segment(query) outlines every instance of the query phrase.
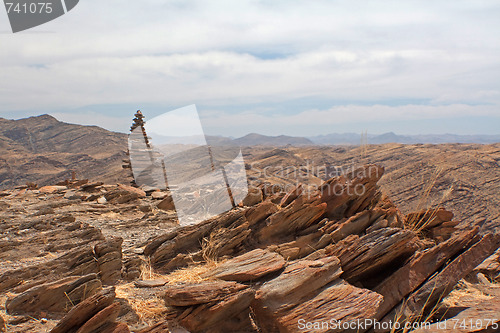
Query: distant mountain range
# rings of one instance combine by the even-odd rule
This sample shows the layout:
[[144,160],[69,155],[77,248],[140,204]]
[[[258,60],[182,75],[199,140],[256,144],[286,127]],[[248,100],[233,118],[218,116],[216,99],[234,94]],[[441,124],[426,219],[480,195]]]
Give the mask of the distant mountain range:
[[235,139],[234,140],[235,143],[241,146],[252,146],[256,145],[269,146],[283,146],[290,145],[294,146],[307,145],[314,145],[314,142],[307,138],[303,137],[295,137],[282,135],[278,136],[267,136],[255,133],[251,133],[243,137]]
[[[11,120],[0,118],[0,189],[34,182],[40,185],[52,184],[70,177],[72,171],[76,171],[78,178],[96,179],[112,183],[119,181],[126,183],[131,180],[129,172],[122,169],[122,160],[127,158],[127,134],[112,132],[96,126],[87,126],[64,123],[49,115],[43,115],[19,120]],[[207,142],[213,146],[235,143],[240,146],[276,146],[347,145],[358,145],[362,142],[360,134],[351,133],[322,135],[312,137],[278,136],[269,136],[253,133],[232,140],[226,137],[206,137]],[[391,132],[380,135],[366,135],[368,144],[400,143],[405,144],[428,143],[477,143],[484,144],[500,142],[500,135],[478,135],[472,136],[447,134],[439,135],[398,135]],[[189,144],[199,139],[194,137],[178,138],[163,137],[159,144],[168,143],[175,139],[177,143]]]
[[[238,144],[242,146],[254,146],[258,145],[265,146],[285,146],[289,145],[294,146],[319,145],[360,145],[362,142],[362,135],[354,133],[332,134],[308,137],[280,136],[267,136],[253,133],[240,138],[233,140]],[[392,132],[379,135],[368,134],[364,143],[373,144],[399,143],[402,144],[430,144],[453,143],[472,143],[487,144],[500,142],[500,135],[456,135],[452,134],[432,135],[399,135]]]
[[[412,135],[399,135],[392,132],[378,135],[372,134],[367,134],[367,144],[374,144],[396,143],[407,144],[430,144],[453,143],[472,143],[487,144],[500,142],[500,135],[467,135],[445,134]],[[361,135],[354,133],[344,133],[342,134],[333,134],[314,136],[309,138],[313,143],[318,144],[349,145],[359,145],[361,142]]]

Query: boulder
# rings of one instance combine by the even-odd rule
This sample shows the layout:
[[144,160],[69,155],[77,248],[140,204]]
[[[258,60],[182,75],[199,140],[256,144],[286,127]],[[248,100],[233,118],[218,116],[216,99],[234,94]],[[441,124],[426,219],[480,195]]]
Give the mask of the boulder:
[[83,301],[71,309],[66,315],[49,333],[63,333],[75,331],[102,310],[113,304],[115,297],[115,293],[114,288],[107,288]]
[[87,183],[81,186],[80,185],[80,190],[83,191],[91,193],[96,192],[100,190],[100,187],[104,184],[101,182],[93,182],[91,183]]
[[462,251],[478,232],[478,227],[466,232],[457,234],[452,238],[447,241],[426,250],[416,252],[407,263],[377,286],[374,290],[384,296],[384,300],[377,313],[377,320],[382,319],[389,311],[423,283],[429,277],[451,258],[456,255],[459,251]]
[[101,290],[102,285],[96,274],[91,274],[81,277],[70,277],[57,281],[36,286],[27,290],[25,292],[7,300],[6,305],[7,312],[10,314],[31,314],[37,317],[41,312],[56,313],[62,313],[67,311],[77,304]]
[[159,191],[156,191],[151,193],[151,198],[154,199],[158,200],[162,200],[169,195],[168,193]]
[[166,304],[172,306],[186,306],[197,305],[217,301],[229,295],[240,291],[247,288],[245,285],[230,281],[207,281],[198,283],[170,285],[165,287],[163,295]]
[[[280,276],[266,283],[257,291],[255,300],[251,306],[254,317],[259,327],[262,332],[296,332],[301,322],[329,322],[333,320],[348,321],[373,317],[383,297],[369,290],[357,288],[346,283],[339,278],[342,273],[339,260],[335,257],[326,257],[318,260],[299,260],[289,265]],[[310,332],[314,331],[314,327],[307,330],[304,326],[301,331]]]
[[95,245],[94,251],[97,257],[97,262],[98,264],[100,277],[103,283],[110,285],[114,284],[121,278],[122,270],[122,246],[123,239],[119,237],[111,237],[106,240],[99,243]]
[[211,281],[202,283],[188,284],[183,284],[167,286],[164,295],[165,303],[172,308],[172,316],[177,322],[188,330],[193,333],[202,332],[242,332],[244,328],[251,326],[250,319],[250,311],[249,307],[254,298],[254,291],[250,288],[246,286],[235,282],[221,281]]
[[146,194],[143,190],[130,186],[118,184],[116,188],[110,190],[103,195],[108,202],[116,204],[121,204],[129,202],[141,198],[145,198]]
[[286,263],[284,259],[281,255],[266,250],[256,249],[242,255],[226,261],[220,264],[206,275],[208,277],[214,277],[223,280],[237,281],[240,282],[253,281],[271,273],[278,271],[285,267]]
[[463,278],[472,271],[475,267],[497,250],[500,245],[500,235],[494,234],[487,234],[480,240],[462,253],[440,271],[411,294],[408,297],[405,302],[396,307],[387,315],[383,319],[384,322],[394,321],[396,320],[401,322],[409,318],[414,318],[431,309],[452,291],[457,282]]
[[146,196],[146,192],[138,188],[126,185],[120,184],[118,184],[118,189],[125,191],[129,192],[127,193],[132,193],[136,194],[138,198],[145,198]]
[[40,188],[39,189],[40,193],[42,193],[49,194],[66,190],[68,188],[65,186],[44,186]]

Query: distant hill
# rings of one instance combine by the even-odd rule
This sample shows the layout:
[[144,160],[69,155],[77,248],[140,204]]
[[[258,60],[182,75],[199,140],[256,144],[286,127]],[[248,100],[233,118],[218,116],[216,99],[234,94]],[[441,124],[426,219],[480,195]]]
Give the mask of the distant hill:
[[[96,126],[85,126],[60,122],[49,114],[17,120],[0,119],[0,189],[8,188],[33,182],[39,185],[53,184],[71,177],[72,171],[76,171],[78,179],[87,178],[112,183],[120,182],[127,183],[131,180],[129,172],[122,169],[122,160],[127,158],[127,134],[112,132]],[[361,134],[351,133],[321,135],[308,138],[282,135],[278,136],[269,136],[253,133],[233,140],[223,137],[206,137],[207,142],[214,147],[235,144],[248,147],[257,146],[281,147],[288,146],[337,145],[359,145],[361,141]],[[380,135],[367,135],[369,144],[399,143],[406,144],[430,143],[434,144],[445,143],[477,143],[486,144],[500,142],[500,135],[479,135],[473,136],[446,134],[440,135],[399,135],[392,132]],[[172,138],[164,137],[157,142],[153,139],[153,144],[169,143]],[[189,144],[195,137],[186,137],[181,144]],[[245,149],[246,154],[252,154],[252,149]]]
[[86,126],[63,123],[48,114],[19,120],[9,120],[0,118],[0,188],[4,188],[23,185],[27,182],[33,182],[39,185],[50,184],[61,181],[70,177],[73,170],[77,173],[79,179],[87,178],[113,182],[120,181],[126,183],[130,181],[127,172],[121,169],[122,159],[126,158],[127,140],[127,134],[111,132],[96,126]]
[[268,136],[252,133],[242,137],[234,140],[235,143],[241,146],[254,146],[258,145],[265,146],[285,146],[290,145],[294,146],[307,145],[315,145],[312,141],[306,138],[302,137],[295,137],[282,135],[278,136]]
[[[465,135],[445,134],[413,135],[399,135],[392,132],[379,135],[367,134],[368,144],[402,143],[400,144],[430,144],[453,143],[476,143],[483,144],[500,143],[500,135]],[[333,133],[333,134],[314,136],[309,138],[314,144],[341,145],[359,145],[361,142],[361,135],[354,133]]]

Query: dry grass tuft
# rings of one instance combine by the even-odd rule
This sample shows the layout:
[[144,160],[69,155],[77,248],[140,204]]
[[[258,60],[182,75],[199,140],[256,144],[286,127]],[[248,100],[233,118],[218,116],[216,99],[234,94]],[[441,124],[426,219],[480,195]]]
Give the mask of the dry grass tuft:
[[[122,298],[127,300],[133,310],[138,316],[141,323],[151,326],[161,320],[165,320],[169,313],[169,309],[165,305],[164,301],[159,297],[157,291],[154,295],[147,294],[147,290],[136,288],[133,282],[116,287],[116,294],[118,298]],[[153,271],[150,260],[143,265],[141,272],[141,280],[165,280],[168,284],[201,282],[210,279],[204,276],[205,274],[216,267],[217,263],[213,261],[193,265],[185,268],[179,269],[169,274],[160,274]]]
[[210,279],[205,277],[206,273],[218,266],[218,262],[214,260],[207,258],[205,263],[197,263],[193,262],[193,264],[185,268],[181,268],[174,271],[168,274],[160,274],[154,271],[150,261],[148,257],[148,261],[144,263],[141,267],[141,273],[140,280],[164,280],[168,281],[168,284],[197,282],[201,282]]
[[430,309],[430,299],[433,294],[435,290],[434,288],[427,298],[421,309],[420,313],[415,314],[408,317],[404,314],[407,304],[408,299],[405,299],[400,310],[396,315],[395,322],[399,322],[401,328],[397,329],[395,325],[392,328],[390,333],[400,332],[398,333],[407,333],[412,331],[419,326],[424,328],[430,326],[435,316],[439,309],[443,295],[440,295],[439,300]]
[[212,270],[217,267],[218,263],[214,261],[210,261],[204,264],[196,265],[185,268],[179,269],[163,277],[168,281],[168,284],[174,284],[178,283],[183,282],[193,283],[206,281],[212,279],[207,277],[206,278],[206,274]]
[[433,211],[430,216],[425,213],[420,219],[418,214],[413,215],[411,219],[405,221],[404,225],[405,229],[411,230],[417,233],[420,233],[428,227],[430,223],[432,223],[436,216],[438,210],[442,203],[449,197],[453,190],[452,186],[448,190],[444,191],[440,199],[436,201],[431,201],[431,193],[435,186],[443,171],[443,169],[436,169],[434,173],[431,175],[431,179],[425,184],[423,189],[422,194],[419,199],[417,205],[415,212],[419,212],[429,210]]
[[141,291],[136,288],[132,282],[127,284],[121,285],[116,287],[116,294],[117,298],[122,298],[127,300],[133,310],[139,318],[140,322],[149,326],[150,326],[161,320],[164,320],[166,315],[168,314],[168,310],[165,306],[164,301],[156,295],[153,296],[149,295],[145,296],[140,294]]
[[164,278],[164,276],[155,272],[152,266],[151,261],[149,257],[147,257],[147,261],[143,262],[141,266],[141,271],[140,280],[154,280]]

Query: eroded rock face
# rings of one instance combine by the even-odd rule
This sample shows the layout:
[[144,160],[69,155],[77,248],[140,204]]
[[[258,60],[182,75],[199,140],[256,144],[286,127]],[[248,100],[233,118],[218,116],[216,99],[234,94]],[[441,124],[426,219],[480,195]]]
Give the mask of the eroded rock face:
[[[169,270],[210,256],[222,262],[216,268],[205,274],[205,278],[218,279],[204,284],[166,286],[165,303],[173,309],[172,316],[182,326],[193,332],[209,332],[220,325],[208,319],[225,313],[227,304],[232,304],[239,312],[230,312],[231,323],[238,317],[239,328],[250,331],[258,328],[262,332],[296,332],[300,322],[346,322],[369,319],[388,320],[395,310],[404,309],[409,317],[441,301],[431,291],[431,285],[445,296],[455,284],[498,246],[496,236],[480,239],[477,228],[461,230],[455,229],[447,237],[443,236],[452,225],[453,214],[443,209],[427,210],[404,217],[390,199],[382,194],[376,184],[385,170],[375,166],[366,166],[355,173],[326,181],[319,192],[307,191],[300,186],[281,196],[271,196],[252,207],[240,208],[204,222],[196,227],[182,227],[156,238],[146,246],[144,253],[152,258],[157,268]],[[253,324],[247,322],[249,309],[251,309]],[[300,331],[314,331],[315,327],[305,327]],[[242,284],[223,282],[219,279],[246,283]],[[333,331],[349,331],[342,328],[329,328]],[[356,186],[362,186],[365,191],[356,191]],[[403,304],[405,297],[410,297],[408,304]],[[201,324],[200,318],[212,324]],[[410,219],[419,222],[410,225]],[[430,300],[429,304],[421,301]]]
[[254,291],[250,288],[246,286],[235,282],[216,281],[193,284],[188,284],[173,286],[166,289],[164,295],[165,303],[172,307],[172,318],[191,332],[239,332],[251,326],[249,315],[249,307],[254,298]]
[[119,315],[121,308],[120,302],[115,302],[115,293],[114,288],[109,288],[101,291],[83,301],[71,309],[66,315],[49,333],[65,333],[69,332],[84,333],[126,333],[130,332],[127,325],[116,321]]
[[[429,325],[423,328],[411,331],[415,333],[432,333],[436,332],[451,333],[489,332],[498,332],[498,328],[500,327],[500,319],[497,317],[500,312],[500,302],[497,296],[495,299],[491,300],[480,301],[475,305],[462,311],[456,316],[451,319],[445,320],[435,324]],[[483,318],[489,318],[486,320]]]
[[76,306],[71,309],[66,315],[49,333],[63,333],[75,331],[102,310],[113,304],[115,297],[115,293],[114,288],[107,288],[86,299]]
[[285,267],[286,263],[285,259],[279,254],[260,249],[256,249],[247,253],[229,260],[219,265],[213,270],[208,273],[205,277],[212,277],[223,280],[238,281],[238,282],[253,281],[257,280],[262,277],[280,270]]
[[107,202],[112,203],[116,203],[120,204],[125,203],[146,197],[146,193],[142,190],[131,186],[119,184],[115,189],[106,192],[104,196]]
[[250,187],[247,195],[242,202],[243,207],[244,206],[253,206],[263,201],[263,194],[261,189],[260,188],[252,187],[251,189]]
[[110,238],[105,241],[99,243],[95,245],[94,251],[97,257],[97,261],[99,269],[100,279],[105,284],[111,285],[117,282],[121,278],[122,270],[122,246],[123,239],[119,237],[113,237],[115,238]]
[[500,282],[500,250],[498,250],[474,270],[475,273],[481,273],[488,277],[491,281],[493,281]]
[[421,313],[424,313],[437,304],[451,292],[456,284],[484,260],[490,256],[500,245],[500,235],[494,235],[490,234],[475,239],[464,248],[462,253],[428,280],[411,294],[410,294],[405,302],[399,305],[384,317],[383,321],[387,322],[391,320],[403,321],[408,318],[412,318]]
[[[87,240],[75,243],[68,243],[75,245],[75,248],[67,252],[59,257],[44,263],[30,266],[14,270],[8,271],[0,275],[0,291],[5,290],[12,290],[16,292],[22,292],[28,289],[64,276],[71,276],[86,275],[92,273],[98,273],[101,281],[105,284],[114,284],[117,280],[121,278],[122,270],[122,259],[121,238],[111,238],[105,241],[98,241],[104,239],[101,233],[94,233],[95,227],[87,230],[78,224],[71,224],[65,229],[72,230],[69,235],[78,234],[75,239],[87,238]],[[137,272],[131,271],[132,277],[137,276]],[[65,233],[61,231],[61,236],[64,237]],[[89,245],[96,242],[95,247]],[[54,247],[55,243],[49,246]]]
[[467,245],[478,233],[478,227],[463,233],[457,234],[447,241],[425,250],[416,252],[405,265],[377,286],[374,290],[384,296],[384,300],[378,311],[376,318],[379,320],[384,316],[405,297],[413,291],[419,286],[432,274],[437,270],[448,260],[464,249]]
[[126,280],[134,280],[138,279],[141,275],[141,270],[143,266],[145,263],[143,259],[137,255],[136,256],[135,254],[128,257],[123,260],[123,264],[122,277]]
[[[309,330],[305,324],[306,322],[317,323],[322,323],[326,322],[333,323],[329,328],[333,331],[341,332],[350,331],[341,325],[373,318],[379,305],[382,300],[382,296],[369,290],[355,287],[340,280],[323,289],[316,296],[301,303],[292,308],[285,310],[278,310],[271,319],[282,332],[296,332],[298,328],[302,332],[316,332],[319,330],[313,325]],[[266,332],[277,332],[273,329]]]
[[40,285],[33,287],[22,293],[6,301],[6,308],[9,314],[31,314],[38,316],[41,312],[60,313],[68,311],[73,305],[77,304],[101,290],[102,286],[101,282],[96,274],[91,274],[81,277],[70,277],[50,283]]

